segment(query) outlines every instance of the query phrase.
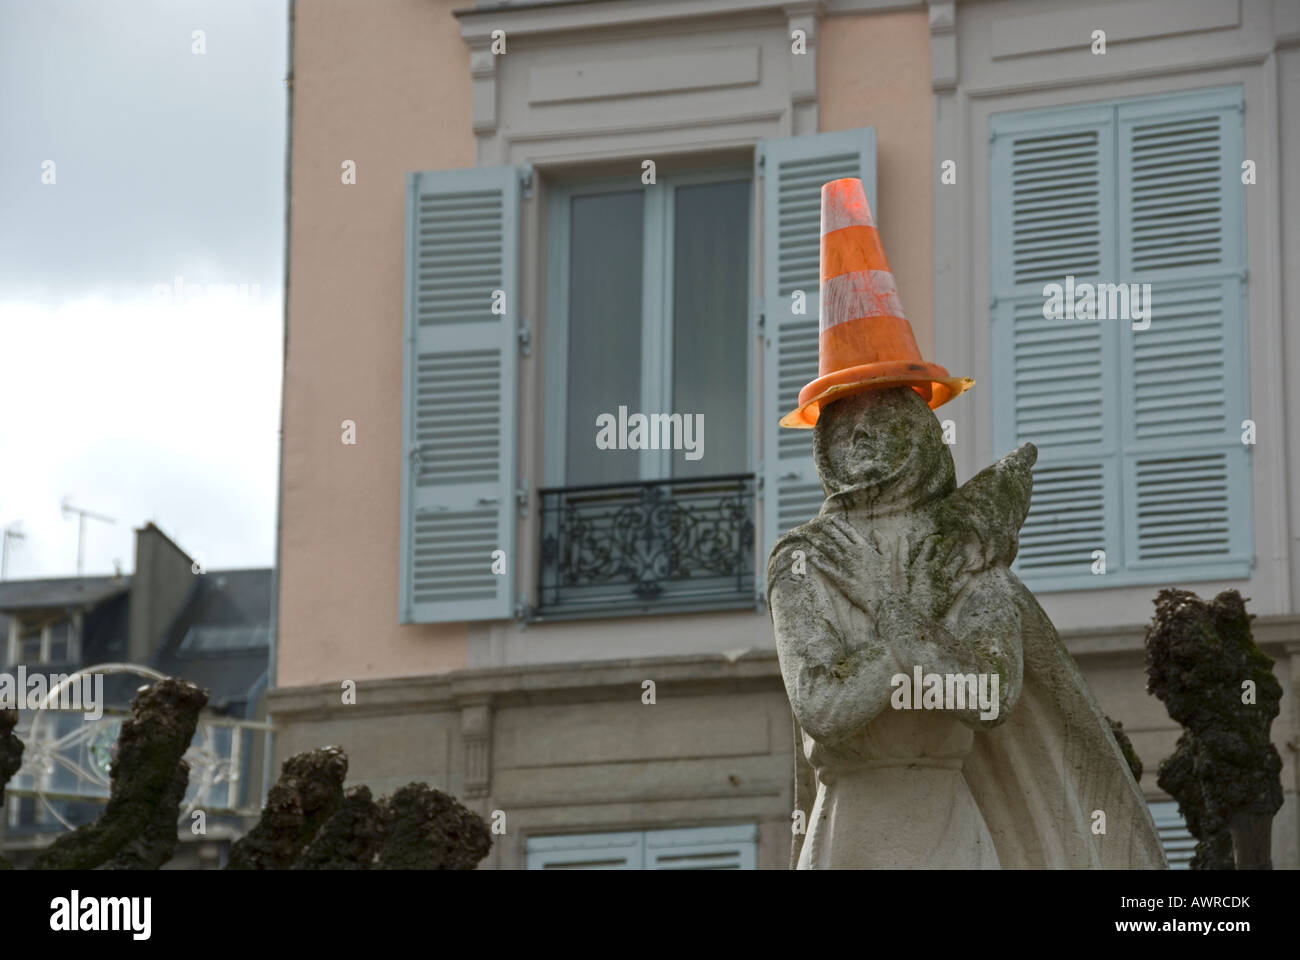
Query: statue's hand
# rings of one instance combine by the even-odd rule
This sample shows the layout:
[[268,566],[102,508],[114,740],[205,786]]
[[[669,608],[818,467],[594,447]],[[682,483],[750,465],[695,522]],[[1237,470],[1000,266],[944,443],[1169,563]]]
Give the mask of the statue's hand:
[[879,572],[885,568],[885,549],[875,532],[869,538],[850,525],[828,521],[818,525],[819,536],[810,559],[813,567],[854,605],[865,611],[869,611],[881,592],[878,586]]
[[872,613],[877,629],[882,637],[887,638],[897,657],[906,664],[923,666],[927,671],[967,673],[979,668],[973,652],[965,638],[949,629],[941,619],[930,617],[920,610],[912,599],[902,594],[889,594],[875,604]]
[[969,586],[972,571],[965,544],[932,534],[916,544],[904,541],[898,555],[898,566],[901,571],[897,586],[898,591],[906,595],[916,609],[932,619],[941,620],[965,595]]
[[914,600],[902,593],[888,593],[872,605],[871,614],[881,635],[890,641],[896,652],[911,662],[920,655],[922,665],[933,665],[932,670],[958,656],[957,640],[941,622],[920,610]]

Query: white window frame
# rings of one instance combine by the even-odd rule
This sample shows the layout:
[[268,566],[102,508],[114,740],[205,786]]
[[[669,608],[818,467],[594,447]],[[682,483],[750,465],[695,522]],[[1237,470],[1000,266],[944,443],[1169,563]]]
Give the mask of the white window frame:
[[[646,413],[670,411],[673,380],[671,346],[673,342],[673,248],[676,187],[746,180],[751,194],[744,310],[747,319],[753,314],[755,267],[752,253],[758,225],[754,221],[754,198],[757,187],[752,165],[728,165],[657,174],[656,183],[649,186],[629,177],[559,178],[548,190],[546,217],[547,245],[539,272],[548,277],[547,292],[544,399],[547,426],[559,433],[544,444],[543,487],[561,487],[570,484],[565,474],[567,457],[568,297],[571,203],[574,196],[641,190],[645,197],[643,224],[643,275],[641,317],[641,411]],[[744,387],[745,404],[746,472],[754,471],[754,433],[756,413],[751,397],[756,375],[753,338],[745,335],[747,381]],[[640,480],[670,479],[672,450],[642,450]]]
[[[83,620],[83,613],[78,611],[61,617],[45,615],[41,630],[41,641],[39,659],[40,664],[51,664],[52,628],[65,621],[70,625],[67,656],[63,663],[79,663],[81,658],[81,639]],[[20,635],[24,621],[21,616],[16,615],[9,617],[9,628],[7,642],[7,662],[12,665],[19,663],[20,649]]]
[[671,853],[685,854],[686,858],[736,856],[736,869],[749,870],[757,869],[757,826],[752,823],[680,828],[665,828],[583,834],[563,834],[528,837],[525,846],[526,869],[563,869],[566,864],[589,862],[598,857],[621,856],[625,863],[616,866],[590,867],[585,869],[692,869],[689,865],[661,866],[662,861],[677,859]]

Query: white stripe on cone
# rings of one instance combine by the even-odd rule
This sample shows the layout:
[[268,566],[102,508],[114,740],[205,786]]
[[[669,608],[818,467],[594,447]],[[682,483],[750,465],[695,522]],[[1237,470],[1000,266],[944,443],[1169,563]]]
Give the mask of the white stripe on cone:
[[824,235],[838,229],[845,227],[858,225],[875,226],[874,219],[868,206],[864,205],[860,213],[856,214],[848,207],[838,204],[823,203],[821,222],[821,234]]
[[824,331],[839,324],[861,318],[887,316],[906,319],[892,272],[877,270],[864,270],[841,275],[822,282],[820,292],[820,330]]

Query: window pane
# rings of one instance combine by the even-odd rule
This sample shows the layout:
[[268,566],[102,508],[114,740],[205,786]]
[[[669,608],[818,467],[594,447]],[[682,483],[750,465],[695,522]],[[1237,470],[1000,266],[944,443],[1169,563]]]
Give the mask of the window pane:
[[703,414],[703,457],[692,461],[676,450],[672,456],[672,475],[689,477],[747,472],[748,338],[747,310],[750,188],[748,180],[678,187],[675,196],[674,229],[673,411],[678,414]]
[[41,651],[42,629],[40,624],[21,626],[19,634],[18,655],[18,662],[24,664],[39,664],[41,660]]
[[69,645],[71,626],[70,621],[64,620],[52,625],[50,629],[51,636],[50,647],[50,663],[66,663],[69,657]]
[[617,417],[620,404],[628,407],[628,414],[641,410],[641,322],[643,254],[643,193],[638,190],[573,197],[571,204],[569,290],[566,485],[630,481],[639,478],[639,451],[600,450],[596,449],[596,417],[605,412]]

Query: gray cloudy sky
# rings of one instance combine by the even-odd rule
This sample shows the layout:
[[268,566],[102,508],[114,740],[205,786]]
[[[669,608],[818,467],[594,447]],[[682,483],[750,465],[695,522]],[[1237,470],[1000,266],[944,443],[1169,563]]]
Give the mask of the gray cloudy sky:
[[[273,563],[281,364],[287,15],[284,0],[0,0],[0,442],[0,528],[19,524],[27,539],[9,554],[9,578],[73,575],[76,567],[77,522],[61,515],[62,499],[117,519],[115,526],[87,522],[86,573],[112,573],[114,558],[133,568],[133,529],[151,519],[208,568],[261,566]],[[195,53],[194,31],[202,31],[203,54]]]

